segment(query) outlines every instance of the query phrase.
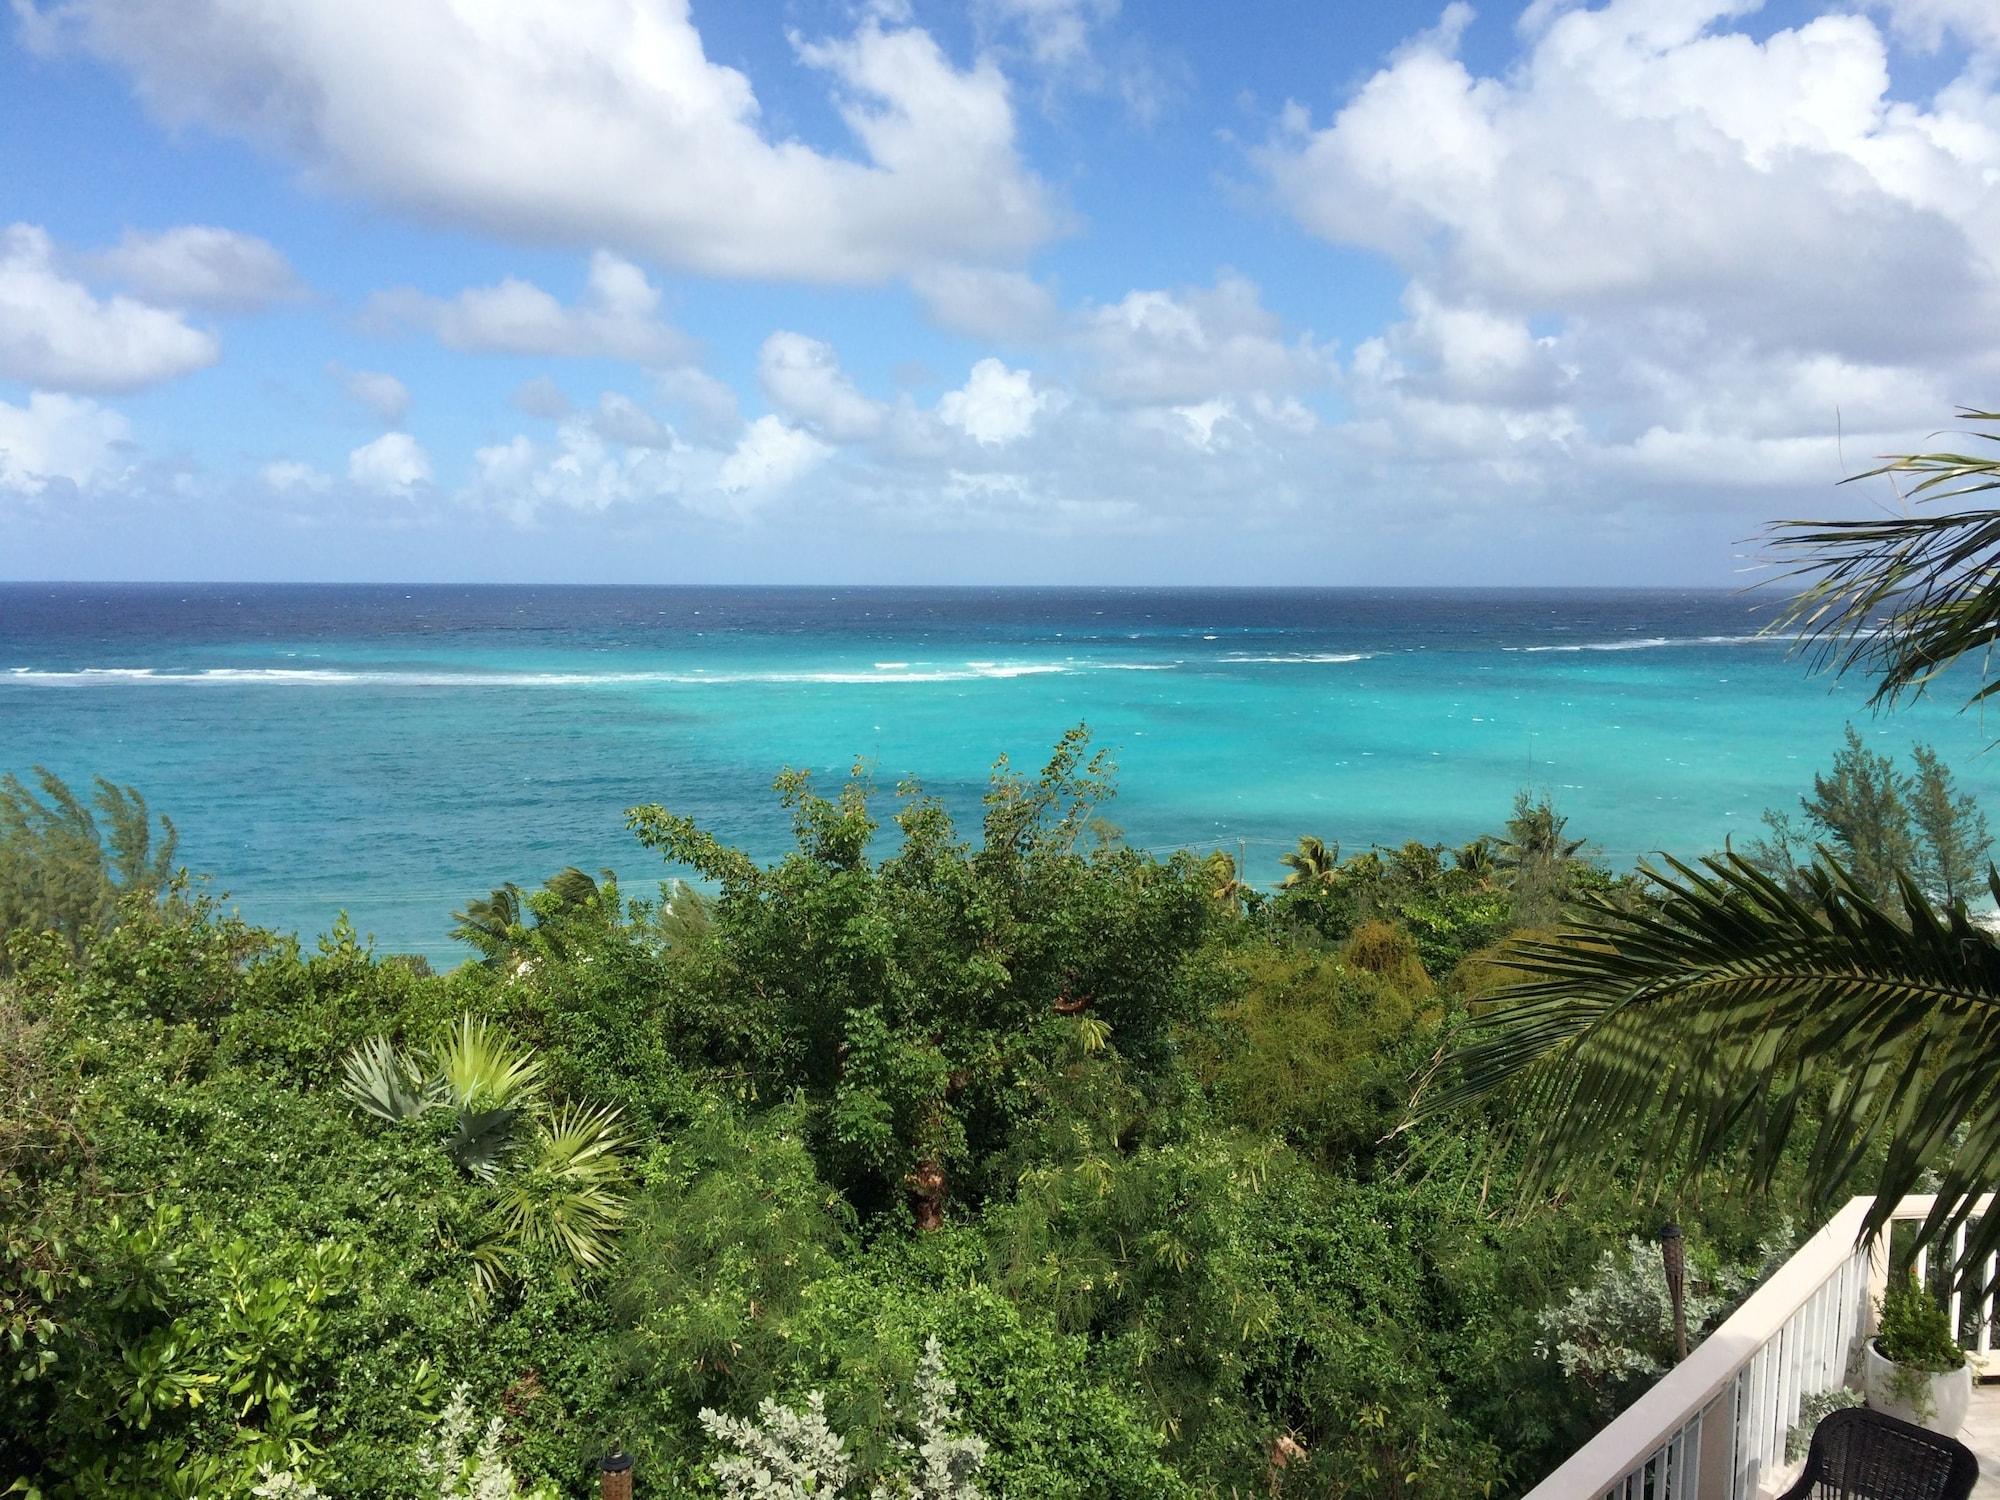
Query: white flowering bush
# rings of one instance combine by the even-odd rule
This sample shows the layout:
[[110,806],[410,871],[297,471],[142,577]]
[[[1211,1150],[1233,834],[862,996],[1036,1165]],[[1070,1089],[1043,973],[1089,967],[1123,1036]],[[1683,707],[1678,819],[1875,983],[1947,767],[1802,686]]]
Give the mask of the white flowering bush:
[[416,1458],[417,1469],[426,1479],[425,1496],[435,1495],[440,1500],[557,1500],[556,1492],[548,1486],[523,1489],[500,1453],[503,1422],[497,1415],[481,1429],[464,1384],[455,1388],[443,1414]]
[[[1602,1402],[1616,1404],[1634,1383],[1658,1378],[1674,1361],[1672,1306],[1658,1243],[1634,1234],[1624,1247],[1605,1250],[1589,1280],[1540,1315],[1541,1351],[1557,1360],[1565,1375],[1591,1389]],[[1756,1281],[1759,1269],[1724,1265],[1708,1276],[1699,1276],[1690,1265],[1685,1285],[1685,1318],[1693,1342]],[[1781,1253],[1778,1246],[1763,1247],[1766,1263]]]
[[835,1496],[848,1482],[852,1467],[844,1442],[825,1421],[823,1393],[811,1392],[804,1412],[788,1408],[768,1397],[760,1404],[756,1421],[731,1417],[706,1408],[699,1413],[700,1422],[713,1438],[737,1451],[714,1461],[712,1468],[725,1500],[790,1500],[794,1497]]
[[[847,1444],[825,1419],[823,1393],[811,1392],[802,1411],[765,1398],[754,1421],[703,1409],[700,1422],[709,1434],[732,1451],[714,1460],[710,1468],[726,1500],[836,1500],[858,1482]],[[916,1410],[910,1415],[914,1433],[891,1438],[891,1470],[868,1479],[867,1500],[985,1500],[976,1480],[988,1448],[983,1440],[958,1432],[960,1416],[954,1404],[956,1387],[947,1374],[939,1341],[929,1337],[914,1383]]]

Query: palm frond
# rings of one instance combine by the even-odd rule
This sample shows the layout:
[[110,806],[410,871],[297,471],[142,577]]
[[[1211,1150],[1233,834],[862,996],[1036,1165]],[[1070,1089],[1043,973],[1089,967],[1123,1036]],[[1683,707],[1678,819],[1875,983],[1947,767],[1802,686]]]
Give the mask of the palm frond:
[[[1930,1170],[1942,1178],[1936,1209],[1919,1233],[1928,1244],[1966,1224],[1977,1195],[2000,1179],[2000,1091],[1993,1082],[2000,1051],[2000,944],[1958,905],[1939,913],[1906,878],[1895,910],[1870,900],[1824,850],[1794,894],[1736,854],[1644,871],[1657,887],[1657,903],[1631,912],[1599,899],[1554,938],[1518,941],[1499,961],[1524,977],[1484,1003],[1461,1043],[1435,1065],[1414,1109],[1419,1119],[1472,1108],[1506,1090],[1508,1110],[1526,1147],[1530,1190],[1554,1188],[1615,1154],[1630,1153],[1653,1189],[1679,1174],[1726,1161],[1749,1166],[1752,1181],[1767,1184],[1795,1132],[1807,1140],[1806,1189],[1822,1204],[1853,1186],[1877,1146],[1871,1232]],[[1976,1267],[2000,1246],[2000,1214],[1970,1224],[1962,1267]]]
[[534,1100],[540,1089],[541,1061],[497,1023],[467,1014],[461,1016],[431,1057],[451,1102],[461,1110],[521,1109]]
[[[1947,665],[1974,652],[1984,656],[2000,638],[2000,508],[1971,508],[1943,514],[1915,514],[1856,521],[1778,521],[1769,528],[1770,545],[1787,566],[1781,576],[1799,591],[1768,629],[1800,636],[1816,664],[1839,673],[1860,669],[1877,680],[1871,701],[1878,706],[1921,694]],[[1923,503],[1957,500],[2000,490],[2000,455],[1941,451],[1893,456],[1850,481],[1902,475],[1916,479],[1908,498]],[[1966,423],[2000,426],[2000,413],[1967,409],[1958,414]],[[2000,682],[1983,682],[1968,697],[1968,707],[2000,691]],[[1980,440],[2000,444],[2000,431],[1976,431]]]
[[594,1271],[609,1263],[618,1226],[625,1216],[629,1141],[621,1125],[618,1108],[570,1104],[537,1122],[535,1139],[527,1162],[503,1183],[494,1214],[500,1240],[518,1254],[547,1253],[566,1271]]
[[344,1061],[342,1091],[364,1112],[391,1123],[400,1123],[414,1118],[439,1101],[438,1092],[427,1083],[416,1061],[399,1051],[387,1037],[377,1036],[362,1041],[348,1053]]

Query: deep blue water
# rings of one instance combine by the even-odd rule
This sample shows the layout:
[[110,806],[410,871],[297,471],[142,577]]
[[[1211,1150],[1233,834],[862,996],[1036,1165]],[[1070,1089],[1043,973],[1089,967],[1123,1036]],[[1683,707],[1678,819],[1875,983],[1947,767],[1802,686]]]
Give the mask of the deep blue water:
[[1654,849],[1696,855],[1752,830],[1764,806],[1792,805],[1852,719],[1886,750],[1932,740],[1984,803],[2000,803],[2000,757],[1982,755],[1987,728],[1946,700],[1871,717],[1864,683],[1815,677],[1782,644],[1754,637],[1765,616],[1746,596],[1718,591],[1547,591],[269,586],[0,584],[0,771],[45,764],[79,784],[97,773],[137,785],[182,827],[184,855],[256,921],[314,934],[343,909],[386,947],[452,959],[449,912],[504,879],[536,882],[564,863],[614,867],[640,890],[665,870],[622,831],[626,806],[659,800],[765,857],[786,847],[789,823],[768,790],[782,765],[808,765],[831,782],[859,759],[885,790],[914,775],[973,820],[988,767],[1000,751],[1031,766],[1066,727],[1085,720],[1122,767],[1112,818],[1141,846],[1245,846],[1253,879],[1275,879],[1277,854],[1307,831],[1356,847],[1415,838],[1456,842],[1500,824],[1517,787],[1546,790],[1605,859],[1621,866]]

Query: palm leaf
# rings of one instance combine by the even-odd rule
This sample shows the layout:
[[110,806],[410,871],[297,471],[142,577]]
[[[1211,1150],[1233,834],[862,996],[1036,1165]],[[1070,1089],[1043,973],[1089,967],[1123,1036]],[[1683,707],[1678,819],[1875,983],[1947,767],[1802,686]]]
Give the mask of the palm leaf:
[[570,1105],[537,1122],[535,1139],[527,1163],[503,1183],[494,1217],[498,1239],[514,1254],[547,1253],[566,1273],[598,1270],[609,1262],[617,1229],[625,1216],[628,1142],[616,1107]]
[[432,1054],[432,1061],[452,1103],[461,1110],[470,1111],[525,1107],[538,1095],[542,1062],[496,1023],[467,1014],[454,1023],[445,1040]]
[[1748,1166],[1753,1183],[1768,1185],[1788,1141],[1804,1133],[1808,1192],[1825,1207],[1865,1171],[1871,1142],[1882,1148],[1867,1231],[1876,1231],[1930,1170],[1942,1178],[1935,1210],[1918,1231],[1925,1245],[1968,1225],[1962,1272],[2000,1248],[2000,1214],[1971,1222],[1976,1196],[2000,1178],[2000,1095],[1992,1076],[2000,1055],[2000,944],[1958,905],[1939,913],[1906,878],[1894,911],[1864,895],[1825,850],[1795,895],[1736,854],[1642,870],[1657,886],[1658,902],[1633,913],[1596,898],[1554,938],[1517,941],[1499,961],[1523,977],[1485,1002],[1459,1044],[1435,1065],[1414,1107],[1418,1119],[1462,1111],[1506,1093],[1513,1131],[1524,1140],[1529,1191],[1557,1188],[1615,1154],[1632,1156],[1647,1188],[1720,1162]]
[[[1972,508],[1941,514],[1913,514],[1854,521],[1779,521],[1769,529],[1770,543],[1787,566],[1781,576],[1800,590],[1768,630],[1800,635],[1817,665],[1842,673],[1858,668],[1877,680],[1871,701],[1878,706],[1923,693],[1946,665],[1973,652],[1983,657],[2000,637],[2000,508]],[[1908,498],[1927,505],[2000,491],[2000,455],[1941,451],[1892,456],[1856,480],[1887,476],[1915,478]],[[1960,420],[1990,427],[2000,423],[2000,413],[1965,409]],[[1968,707],[2000,691],[2000,682],[1985,682],[1969,694]],[[2000,443],[2000,430],[1974,433],[1984,442]]]
[[344,1062],[342,1090],[362,1111],[394,1124],[415,1118],[440,1100],[436,1089],[427,1083],[418,1064],[395,1047],[386,1037],[378,1036],[364,1040],[349,1052]]

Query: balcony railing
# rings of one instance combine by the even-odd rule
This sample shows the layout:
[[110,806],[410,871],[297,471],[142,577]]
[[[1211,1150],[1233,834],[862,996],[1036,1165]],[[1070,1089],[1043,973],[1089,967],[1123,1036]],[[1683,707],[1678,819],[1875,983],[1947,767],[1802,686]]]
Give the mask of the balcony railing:
[[[1873,1322],[1897,1225],[1926,1217],[1933,1199],[1915,1195],[1898,1203],[1888,1234],[1862,1243],[1861,1225],[1873,1200],[1858,1197],[1841,1210],[1676,1367],[1528,1495],[1525,1500],[1760,1500],[1785,1466],[1785,1444],[1805,1398],[1846,1383]],[[1973,1307],[1932,1274],[1927,1254],[1916,1257],[1917,1274],[1937,1290],[1979,1374],[1994,1362],[1994,1305],[1990,1296]]]

